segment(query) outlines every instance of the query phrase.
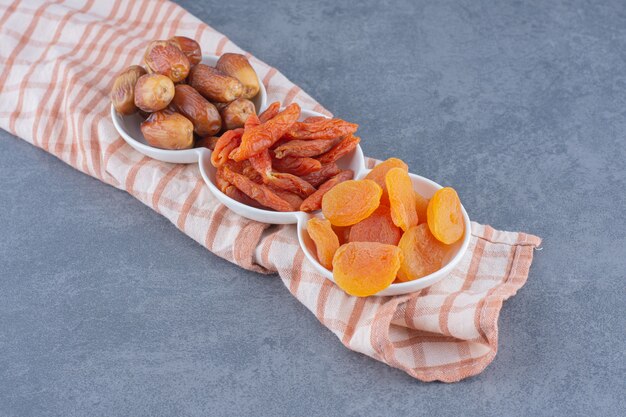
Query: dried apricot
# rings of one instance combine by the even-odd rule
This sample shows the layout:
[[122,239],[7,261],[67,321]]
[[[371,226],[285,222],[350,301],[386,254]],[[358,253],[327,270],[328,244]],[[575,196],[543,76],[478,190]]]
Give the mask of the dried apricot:
[[369,179],[374,181],[383,188],[383,194],[381,198],[381,203],[385,204],[389,204],[389,201],[387,189],[385,182],[385,178],[387,173],[390,169],[398,167],[403,169],[408,173],[408,165],[401,160],[397,158],[390,158],[375,166],[367,175],[364,179]]
[[315,242],[318,262],[327,269],[332,270],[332,265],[333,257],[339,246],[339,241],[337,236],[333,230],[329,221],[325,219],[311,218],[307,223],[307,231],[312,240]]
[[407,171],[401,168],[396,167],[389,170],[386,175],[385,180],[389,197],[391,216],[394,223],[404,231],[408,230],[409,228],[418,224],[418,218],[416,209],[415,194],[412,183]]
[[443,265],[443,261],[448,251],[448,247],[437,240],[430,232],[427,223],[412,227],[406,231],[397,246],[403,251],[403,260],[397,275],[399,281],[404,282],[414,280],[430,274],[440,269]]
[[394,245],[397,245],[402,236],[402,230],[395,225],[392,220],[389,207],[381,204],[370,216],[351,227],[349,238],[349,242],[376,242]]
[[351,228],[351,226],[335,226],[333,225],[332,227],[339,239],[340,244],[342,245],[346,243],[349,243],[349,236]]
[[418,217],[418,224],[427,223],[427,210],[429,199],[427,199],[417,192],[415,192],[416,202],[416,210]]
[[386,288],[393,282],[400,267],[403,258],[402,251],[396,246],[373,242],[351,242],[339,247],[333,259],[333,276],[335,283],[347,293],[351,295],[362,297],[373,295]]
[[339,183],[344,181],[351,180],[355,173],[351,170],[344,170],[327,181],[320,186],[319,189],[307,197],[302,203],[300,207],[301,211],[309,212],[321,209],[321,207],[323,196],[333,187]]
[[347,226],[355,224],[371,215],[379,206],[382,190],[380,186],[371,180],[350,180],[339,183],[329,190],[322,198],[322,211],[324,215],[333,225],[340,226]]
[[464,233],[464,221],[461,203],[457,193],[452,187],[446,187],[437,191],[430,200],[427,211],[427,223],[432,234],[440,241],[446,244],[451,244],[461,239]]

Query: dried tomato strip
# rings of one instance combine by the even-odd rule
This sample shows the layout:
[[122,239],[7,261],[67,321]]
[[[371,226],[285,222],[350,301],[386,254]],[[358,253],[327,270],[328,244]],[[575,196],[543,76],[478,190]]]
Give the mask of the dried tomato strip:
[[275,117],[279,112],[280,106],[280,102],[276,101],[278,102],[273,102],[267,109],[258,116],[262,124],[263,123],[264,123]]
[[219,168],[216,173],[216,183],[218,187],[224,194],[233,199],[243,204],[258,208],[267,208],[249,197],[240,190],[230,183],[223,178],[223,168]]
[[274,148],[274,153],[276,158],[281,159],[286,156],[301,157],[311,157],[320,155],[328,151],[340,141],[338,140],[333,140],[318,139],[314,140],[295,140],[289,141],[282,145]]
[[245,130],[242,137],[240,146],[229,156],[236,161],[240,161],[248,158],[264,150],[269,148],[282,137],[297,120],[300,115],[300,108],[297,103],[293,103],[284,110],[268,121],[257,126]]
[[265,185],[258,184],[241,174],[236,173],[232,171],[227,167],[223,167],[222,172],[223,177],[249,197],[255,200],[265,206],[278,211],[291,211],[292,209],[290,204],[286,201],[278,196]]
[[336,161],[347,154],[354,150],[359,142],[361,138],[351,135],[342,140],[326,153],[317,158],[323,165]]
[[320,170],[322,167],[321,163],[315,159],[306,157],[304,158],[287,156],[281,159],[272,159],[272,165],[274,170],[280,172],[288,173],[299,176],[307,175]]
[[318,120],[311,122],[296,122],[289,128],[284,137],[290,139],[312,140],[317,139],[333,139],[349,135],[355,133],[358,128],[358,124],[350,123],[341,119],[325,119],[323,120]]
[[216,143],[215,148],[212,152],[211,157],[212,165],[218,168],[224,165],[228,159],[231,152],[239,146],[244,130],[241,128],[230,130],[225,132]]
[[271,172],[264,180],[265,183],[284,190],[295,193],[304,198],[305,198],[314,193],[316,190],[311,184],[299,177],[291,174],[276,172]]
[[322,165],[320,170],[306,175],[303,175],[302,178],[303,179],[315,187],[317,187],[333,176],[338,174],[341,170],[334,161],[333,163]]

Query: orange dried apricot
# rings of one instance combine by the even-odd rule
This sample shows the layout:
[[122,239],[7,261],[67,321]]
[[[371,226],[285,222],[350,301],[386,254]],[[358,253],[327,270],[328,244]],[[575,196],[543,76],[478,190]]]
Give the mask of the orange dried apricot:
[[333,266],[332,265],[333,257],[339,246],[339,241],[337,236],[333,230],[329,221],[325,219],[311,218],[307,223],[307,231],[309,235],[314,242],[316,247],[317,257],[319,263],[327,269],[332,270]]
[[376,242],[394,245],[397,245],[402,236],[402,230],[395,225],[392,220],[389,207],[381,204],[370,216],[358,223],[352,226],[350,231],[349,238],[349,242]]
[[338,248],[333,259],[333,276],[335,283],[347,293],[354,296],[364,297],[372,295],[388,287],[395,279],[403,258],[402,251],[396,246],[373,242],[350,242]]
[[381,198],[381,203],[389,205],[389,201],[385,179],[386,175],[389,170],[396,167],[401,168],[408,172],[408,165],[401,160],[397,158],[390,158],[375,166],[367,175],[364,179],[369,179],[374,181],[383,188],[383,194]]
[[448,249],[447,246],[438,241],[430,232],[427,224],[420,224],[420,225],[412,227],[406,231],[400,240],[398,247],[403,251],[403,260],[397,275],[397,279],[401,282],[405,282],[417,279],[433,273],[441,268]]
[[418,217],[416,209],[415,194],[412,183],[407,171],[402,168],[396,167],[391,169],[386,173],[385,181],[389,197],[391,215],[393,223],[405,231],[418,224]]
[[349,226],[355,224],[369,216],[378,208],[382,191],[381,187],[373,181],[369,180],[350,180],[339,183],[329,190],[322,198],[322,211],[325,217],[335,226]]
[[446,244],[451,244],[461,239],[464,233],[464,221],[461,203],[457,193],[452,187],[446,187],[437,191],[430,200],[427,210],[427,222],[430,230],[436,239]]
[[429,199],[427,199],[417,192],[415,192],[416,204],[416,209],[418,217],[418,224],[427,223],[427,210]]
[[351,228],[351,226],[335,226],[333,225],[332,227],[339,239],[340,245],[342,245],[349,242],[349,236]]
[[344,170],[327,181],[322,184],[315,192],[310,195],[305,199],[300,207],[301,211],[309,212],[321,209],[321,207],[323,196],[333,187],[339,183],[344,181],[351,180],[355,173],[351,170]]

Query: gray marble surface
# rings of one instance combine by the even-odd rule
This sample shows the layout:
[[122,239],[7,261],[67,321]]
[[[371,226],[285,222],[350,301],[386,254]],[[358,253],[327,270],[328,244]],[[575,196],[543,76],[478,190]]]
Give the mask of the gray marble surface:
[[232,1],[180,1],[183,6],[243,47],[279,69],[336,114],[360,124],[365,153],[377,157],[402,156],[413,171],[457,188],[472,219],[503,229],[528,231],[544,238],[543,251],[537,253],[527,285],[502,309],[498,357],[481,375],[456,384],[421,383],[400,372],[347,349],[287,292],[278,278],[246,272],[207,252],[160,216],[126,194],[83,175],[6,132],[0,131],[0,416],[252,415],[388,416],[419,415],[626,415],[626,357],[626,6],[623,1],[427,1],[314,2],[279,0],[260,2]]

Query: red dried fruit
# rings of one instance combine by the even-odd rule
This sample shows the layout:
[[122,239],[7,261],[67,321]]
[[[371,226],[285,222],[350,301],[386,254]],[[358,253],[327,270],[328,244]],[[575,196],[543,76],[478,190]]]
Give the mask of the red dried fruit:
[[247,130],[244,133],[241,144],[235,153],[230,157],[235,160],[240,161],[248,158],[262,151],[271,147],[275,142],[279,140],[290,127],[300,116],[300,107],[295,102],[273,118],[265,123]]
[[281,159],[272,159],[272,165],[275,171],[287,173],[299,176],[304,176],[320,170],[322,167],[321,163],[315,159],[311,158],[285,157]]
[[318,190],[313,193],[304,200],[301,205],[300,208],[301,211],[309,212],[321,209],[322,201],[323,197],[331,188],[340,183],[344,181],[350,180],[354,177],[354,172],[350,170],[345,170],[336,175],[321,185]]
[[329,119],[325,118],[322,120],[317,120],[310,122],[297,122],[286,132],[285,137],[289,139],[301,139],[305,140],[320,139],[332,139],[345,136],[350,135],[356,132],[358,128],[357,124],[347,122],[340,119]]
[[315,187],[318,187],[333,176],[338,174],[341,170],[336,163],[332,163],[323,165],[322,164],[320,169],[309,174],[304,175],[301,177]]
[[273,102],[267,109],[258,116],[262,124],[268,121],[274,117],[279,113],[280,107],[280,102]]
[[211,156],[211,161],[214,167],[220,167],[224,165],[229,158],[230,153],[239,146],[244,130],[240,128],[239,129],[231,130],[224,133],[217,142]]
[[338,143],[331,149],[327,152],[317,158],[323,165],[334,162],[354,150],[360,141],[360,138],[352,135],[349,135]]
[[216,172],[216,184],[219,189],[225,194],[229,197],[243,204],[253,207],[263,209],[267,208],[256,201],[247,196],[247,195],[230,183],[223,178],[223,169],[219,168]]
[[228,167],[224,166],[222,170],[222,175],[227,181],[235,186],[249,197],[255,200],[265,206],[278,211],[291,211],[292,209],[290,204],[275,194],[274,192],[264,185],[258,184],[241,174],[236,173],[230,170]]
[[328,120],[329,118],[322,116],[310,116],[301,121],[304,123],[311,123],[320,121],[324,120]]
[[325,140],[320,139],[316,140],[292,140],[274,148],[274,151],[276,158],[281,159],[287,156],[300,157],[311,157],[320,155],[328,151],[340,141],[338,140]]

